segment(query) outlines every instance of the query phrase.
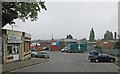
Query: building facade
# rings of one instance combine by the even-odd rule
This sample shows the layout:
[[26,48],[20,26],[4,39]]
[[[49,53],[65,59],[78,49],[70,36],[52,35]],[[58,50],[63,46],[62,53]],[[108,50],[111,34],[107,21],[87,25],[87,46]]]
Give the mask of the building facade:
[[98,43],[97,41],[97,46],[102,47],[104,49],[113,49],[115,46],[114,47],[115,43],[116,42],[104,41],[99,41]]
[[9,30],[3,29],[2,32],[2,59],[4,64],[7,63],[16,61],[25,60],[29,58],[31,58],[30,49],[30,44],[31,38],[30,34],[28,34],[24,32]]

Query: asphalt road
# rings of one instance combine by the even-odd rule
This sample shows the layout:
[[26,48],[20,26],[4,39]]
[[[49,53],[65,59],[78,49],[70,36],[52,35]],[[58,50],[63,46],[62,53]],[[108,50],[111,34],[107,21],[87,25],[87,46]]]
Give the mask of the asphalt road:
[[14,72],[118,72],[117,66],[115,64],[111,63],[94,63],[90,62],[87,58],[88,58],[88,53],[72,53],[56,52],[50,52],[50,57],[51,55],[50,61],[43,63],[30,67],[28,67],[21,69],[13,71]]

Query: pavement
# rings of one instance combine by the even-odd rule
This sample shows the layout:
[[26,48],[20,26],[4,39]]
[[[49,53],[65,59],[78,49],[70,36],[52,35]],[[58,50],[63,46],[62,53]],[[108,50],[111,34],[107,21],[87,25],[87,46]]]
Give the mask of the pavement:
[[33,58],[23,61],[18,61],[13,63],[3,64],[2,67],[2,74],[5,74],[11,71],[23,68],[30,66],[31,66],[45,62],[49,60],[50,59],[38,58]]
[[115,56],[116,60],[114,63],[114,64],[118,66],[118,70],[120,71],[120,59],[119,58]]

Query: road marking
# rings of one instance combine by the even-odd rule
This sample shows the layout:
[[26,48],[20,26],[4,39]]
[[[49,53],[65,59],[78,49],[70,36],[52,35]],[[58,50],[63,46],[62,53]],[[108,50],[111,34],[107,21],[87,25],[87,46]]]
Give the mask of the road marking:
[[118,70],[119,72],[120,68],[117,64],[116,64],[114,63],[115,66]]

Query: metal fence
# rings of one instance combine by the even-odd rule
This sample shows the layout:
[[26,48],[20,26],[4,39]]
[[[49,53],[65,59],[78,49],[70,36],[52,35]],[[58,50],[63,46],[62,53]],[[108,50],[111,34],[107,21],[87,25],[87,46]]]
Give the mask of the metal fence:
[[98,49],[90,47],[88,48],[88,52],[92,50],[95,50],[101,53],[103,53],[113,55],[118,56],[119,55],[120,57],[120,49]]
[[113,55],[117,56],[120,55],[120,49],[95,49],[98,51],[102,53]]

